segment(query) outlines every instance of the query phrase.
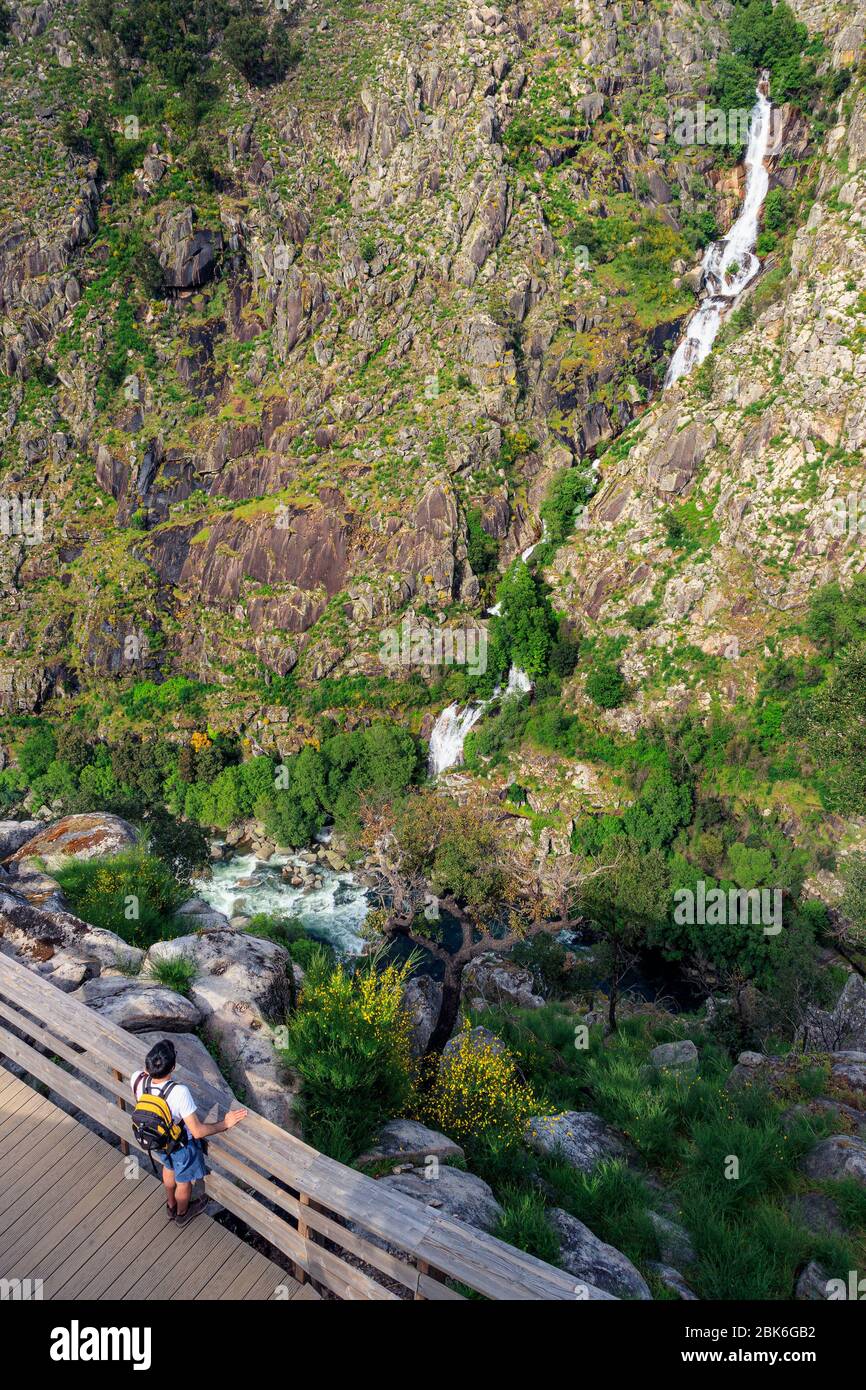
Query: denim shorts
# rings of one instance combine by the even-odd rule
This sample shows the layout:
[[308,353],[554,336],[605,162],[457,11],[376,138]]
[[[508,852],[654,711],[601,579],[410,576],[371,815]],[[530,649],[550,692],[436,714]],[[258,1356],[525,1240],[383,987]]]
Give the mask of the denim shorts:
[[169,1170],[173,1172],[176,1182],[189,1182],[205,1178],[207,1171],[204,1152],[198,1140],[190,1137],[185,1145],[168,1156],[156,1152],[154,1157]]

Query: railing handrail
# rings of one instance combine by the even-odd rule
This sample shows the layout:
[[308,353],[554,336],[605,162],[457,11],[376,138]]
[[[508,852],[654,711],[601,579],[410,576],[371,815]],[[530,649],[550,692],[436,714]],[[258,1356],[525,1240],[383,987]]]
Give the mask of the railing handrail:
[[[251,1109],[243,1124],[210,1140],[212,1161],[223,1171],[209,1174],[206,1186],[211,1195],[291,1259],[300,1278],[308,1276],[344,1298],[395,1298],[391,1289],[349,1263],[321,1240],[341,1247],[389,1280],[399,1283],[417,1298],[461,1298],[446,1279],[494,1299],[575,1300],[573,1277],[469,1225],[396,1192],[383,1190],[374,1179],[331,1159]],[[129,1075],[143,1065],[144,1049],[135,1036],[73,998],[13,958],[0,953],[0,1055],[4,1053],[127,1144],[132,1138],[130,1120],[122,1105],[131,1102]],[[203,1107],[224,1109],[223,1097],[197,1077],[188,1076]],[[44,1054],[48,1048],[85,1078],[81,1080]],[[110,1094],[108,1101],[93,1088],[94,1084]]]

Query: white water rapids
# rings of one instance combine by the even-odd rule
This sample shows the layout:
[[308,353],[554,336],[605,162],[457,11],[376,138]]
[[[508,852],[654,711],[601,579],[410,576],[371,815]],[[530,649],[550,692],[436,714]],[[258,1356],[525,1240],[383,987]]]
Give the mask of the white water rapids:
[[323,865],[316,867],[323,881],[321,887],[308,890],[293,887],[280,876],[283,865],[292,863],[295,856],[288,854],[275,854],[266,862],[258,860],[253,854],[244,854],[213,865],[211,876],[194,883],[195,892],[215,909],[230,918],[238,911],[248,915],[263,913],[296,922],[312,935],[330,943],[341,956],[360,954],[365,946],[359,932],[369,909],[367,892],[348,870],[337,873]]
[[749,136],[745,157],[746,183],[742,209],[727,236],[711,244],[706,250],[703,261],[705,280],[703,301],[691,320],[669,366],[664,385],[668,387],[705,359],[710,352],[724,314],[760,270],[760,263],[755,253],[760,212],[768,190],[769,175],[764,163],[770,139],[772,123],[772,103],[769,97],[769,74],[765,71],[762,75],[756,91],[757,100],[750,117]]
[[[502,694],[498,689],[490,699],[467,707],[463,710],[455,703],[444,709],[438,718],[431,733],[429,748],[428,770],[431,777],[435,777],[444,771],[461,763],[463,758],[463,749],[466,736],[482,716],[487,707]],[[531,687],[530,679],[521,669],[511,666],[505,696],[527,692]]]

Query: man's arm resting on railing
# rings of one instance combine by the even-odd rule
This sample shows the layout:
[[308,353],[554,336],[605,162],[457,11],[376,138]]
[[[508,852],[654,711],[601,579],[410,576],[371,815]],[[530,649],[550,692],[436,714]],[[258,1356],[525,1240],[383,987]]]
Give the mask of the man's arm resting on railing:
[[225,1118],[221,1121],[210,1123],[202,1122],[196,1111],[185,1117],[184,1122],[191,1135],[198,1140],[227,1131],[242,1121],[248,1113],[246,1109],[237,1109],[226,1113]]

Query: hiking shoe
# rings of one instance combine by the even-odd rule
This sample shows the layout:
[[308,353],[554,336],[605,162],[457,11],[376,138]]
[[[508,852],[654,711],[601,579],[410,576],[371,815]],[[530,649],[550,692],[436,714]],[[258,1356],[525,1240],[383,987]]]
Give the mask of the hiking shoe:
[[204,1211],[208,1203],[208,1197],[203,1195],[191,1202],[186,1212],[182,1215],[176,1216],[176,1224],[183,1227]]

